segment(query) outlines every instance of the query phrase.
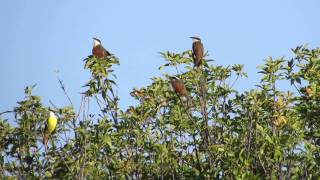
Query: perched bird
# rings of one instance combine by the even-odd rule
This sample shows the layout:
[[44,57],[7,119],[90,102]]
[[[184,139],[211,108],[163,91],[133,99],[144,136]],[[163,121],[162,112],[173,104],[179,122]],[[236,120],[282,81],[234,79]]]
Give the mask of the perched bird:
[[203,45],[200,38],[198,37],[191,37],[189,38],[193,39],[192,50],[193,50],[193,54],[194,66],[196,67],[200,66],[202,59],[204,55],[204,50]]
[[56,128],[58,119],[57,118],[55,114],[51,111],[50,110],[50,115],[47,121],[45,133],[43,143],[45,144],[46,150],[47,148],[47,144],[50,136],[54,131]]
[[102,45],[100,40],[96,38],[93,38],[93,44],[92,55],[96,57],[97,58],[104,58],[111,55]]
[[175,92],[180,96],[184,97],[188,97],[188,92],[183,82],[179,78],[174,76],[175,77],[170,77],[171,84]]
[[189,95],[189,93],[186,88],[182,80],[178,79],[180,78],[173,76],[175,77],[170,77],[171,84],[174,90],[179,96],[183,102],[186,102],[186,105],[189,110],[190,110],[190,109],[192,105],[192,100]]

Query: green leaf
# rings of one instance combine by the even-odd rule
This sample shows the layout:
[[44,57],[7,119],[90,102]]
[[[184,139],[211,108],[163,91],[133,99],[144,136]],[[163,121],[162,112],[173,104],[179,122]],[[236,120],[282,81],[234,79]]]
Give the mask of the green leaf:
[[103,138],[103,142],[104,144],[109,146],[111,149],[112,145],[111,139],[109,135],[104,135]]

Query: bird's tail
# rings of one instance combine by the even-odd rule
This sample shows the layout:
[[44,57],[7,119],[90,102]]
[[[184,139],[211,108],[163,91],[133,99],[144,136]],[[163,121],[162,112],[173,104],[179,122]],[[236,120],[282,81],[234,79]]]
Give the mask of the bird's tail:
[[43,139],[43,143],[45,147],[46,152],[47,151],[49,138],[49,134],[46,132],[44,135]]
[[187,96],[186,99],[186,100],[187,107],[190,111],[192,106],[193,106],[193,102],[191,96]]
[[184,109],[190,118],[192,117],[192,112],[191,107],[192,109],[193,104],[191,96],[183,96],[178,98],[180,99],[180,100],[182,104]]

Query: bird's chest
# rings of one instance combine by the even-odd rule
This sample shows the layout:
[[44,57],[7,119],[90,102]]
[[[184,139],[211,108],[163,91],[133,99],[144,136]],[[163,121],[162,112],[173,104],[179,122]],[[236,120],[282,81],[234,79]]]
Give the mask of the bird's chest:
[[99,58],[105,57],[106,55],[105,49],[101,46],[97,46],[93,48],[92,51],[93,55]]

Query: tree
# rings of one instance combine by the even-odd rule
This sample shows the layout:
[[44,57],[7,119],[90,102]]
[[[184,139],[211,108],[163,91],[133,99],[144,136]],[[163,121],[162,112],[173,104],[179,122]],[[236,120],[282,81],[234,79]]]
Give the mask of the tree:
[[[119,179],[195,179],[314,179],[320,176],[319,170],[320,164],[320,122],[320,49],[310,49],[305,46],[299,46],[293,50],[294,57],[288,60],[284,58],[267,58],[264,64],[260,66],[261,81],[256,88],[241,92],[237,91],[234,86],[238,79],[248,77],[243,70],[244,66],[239,64],[223,67],[210,62],[207,53],[203,65],[194,68],[191,50],[180,53],[167,52],[161,53],[166,63],[159,68],[164,76],[152,78],[152,82],[148,87],[134,88],[130,94],[139,103],[124,110],[118,107],[119,98],[116,92],[116,77],[113,72],[113,66],[120,64],[116,56],[102,58],[88,57],[85,61],[85,68],[93,74],[85,87],[80,108],[76,110],[68,95],[63,82],[59,81],[62,88],[71,104],[60,108],[52,104],[50,108],[42,104],[40,97],[32,94],[33,85],[25,89],[25,99],[18,102],[17,107],[3,113],[11,113],[15,116],[9,120],[0,118],[0,178],[18,177],[24,179],[61,178],[94,179],[98,178]],[[166,69],[174,70],[179,78],[183,80],[190,94],[191,104],[187,103],[172,90]],[[59,119],[56,132],[51,136],[47,151],[41,141],[44,134],[46,120],[52,107]],[[284,91],[279,88],[279,83],[291,83],[292,91]],[[100,112],[91,112],[90,107],[94,105],[100,108]]]

